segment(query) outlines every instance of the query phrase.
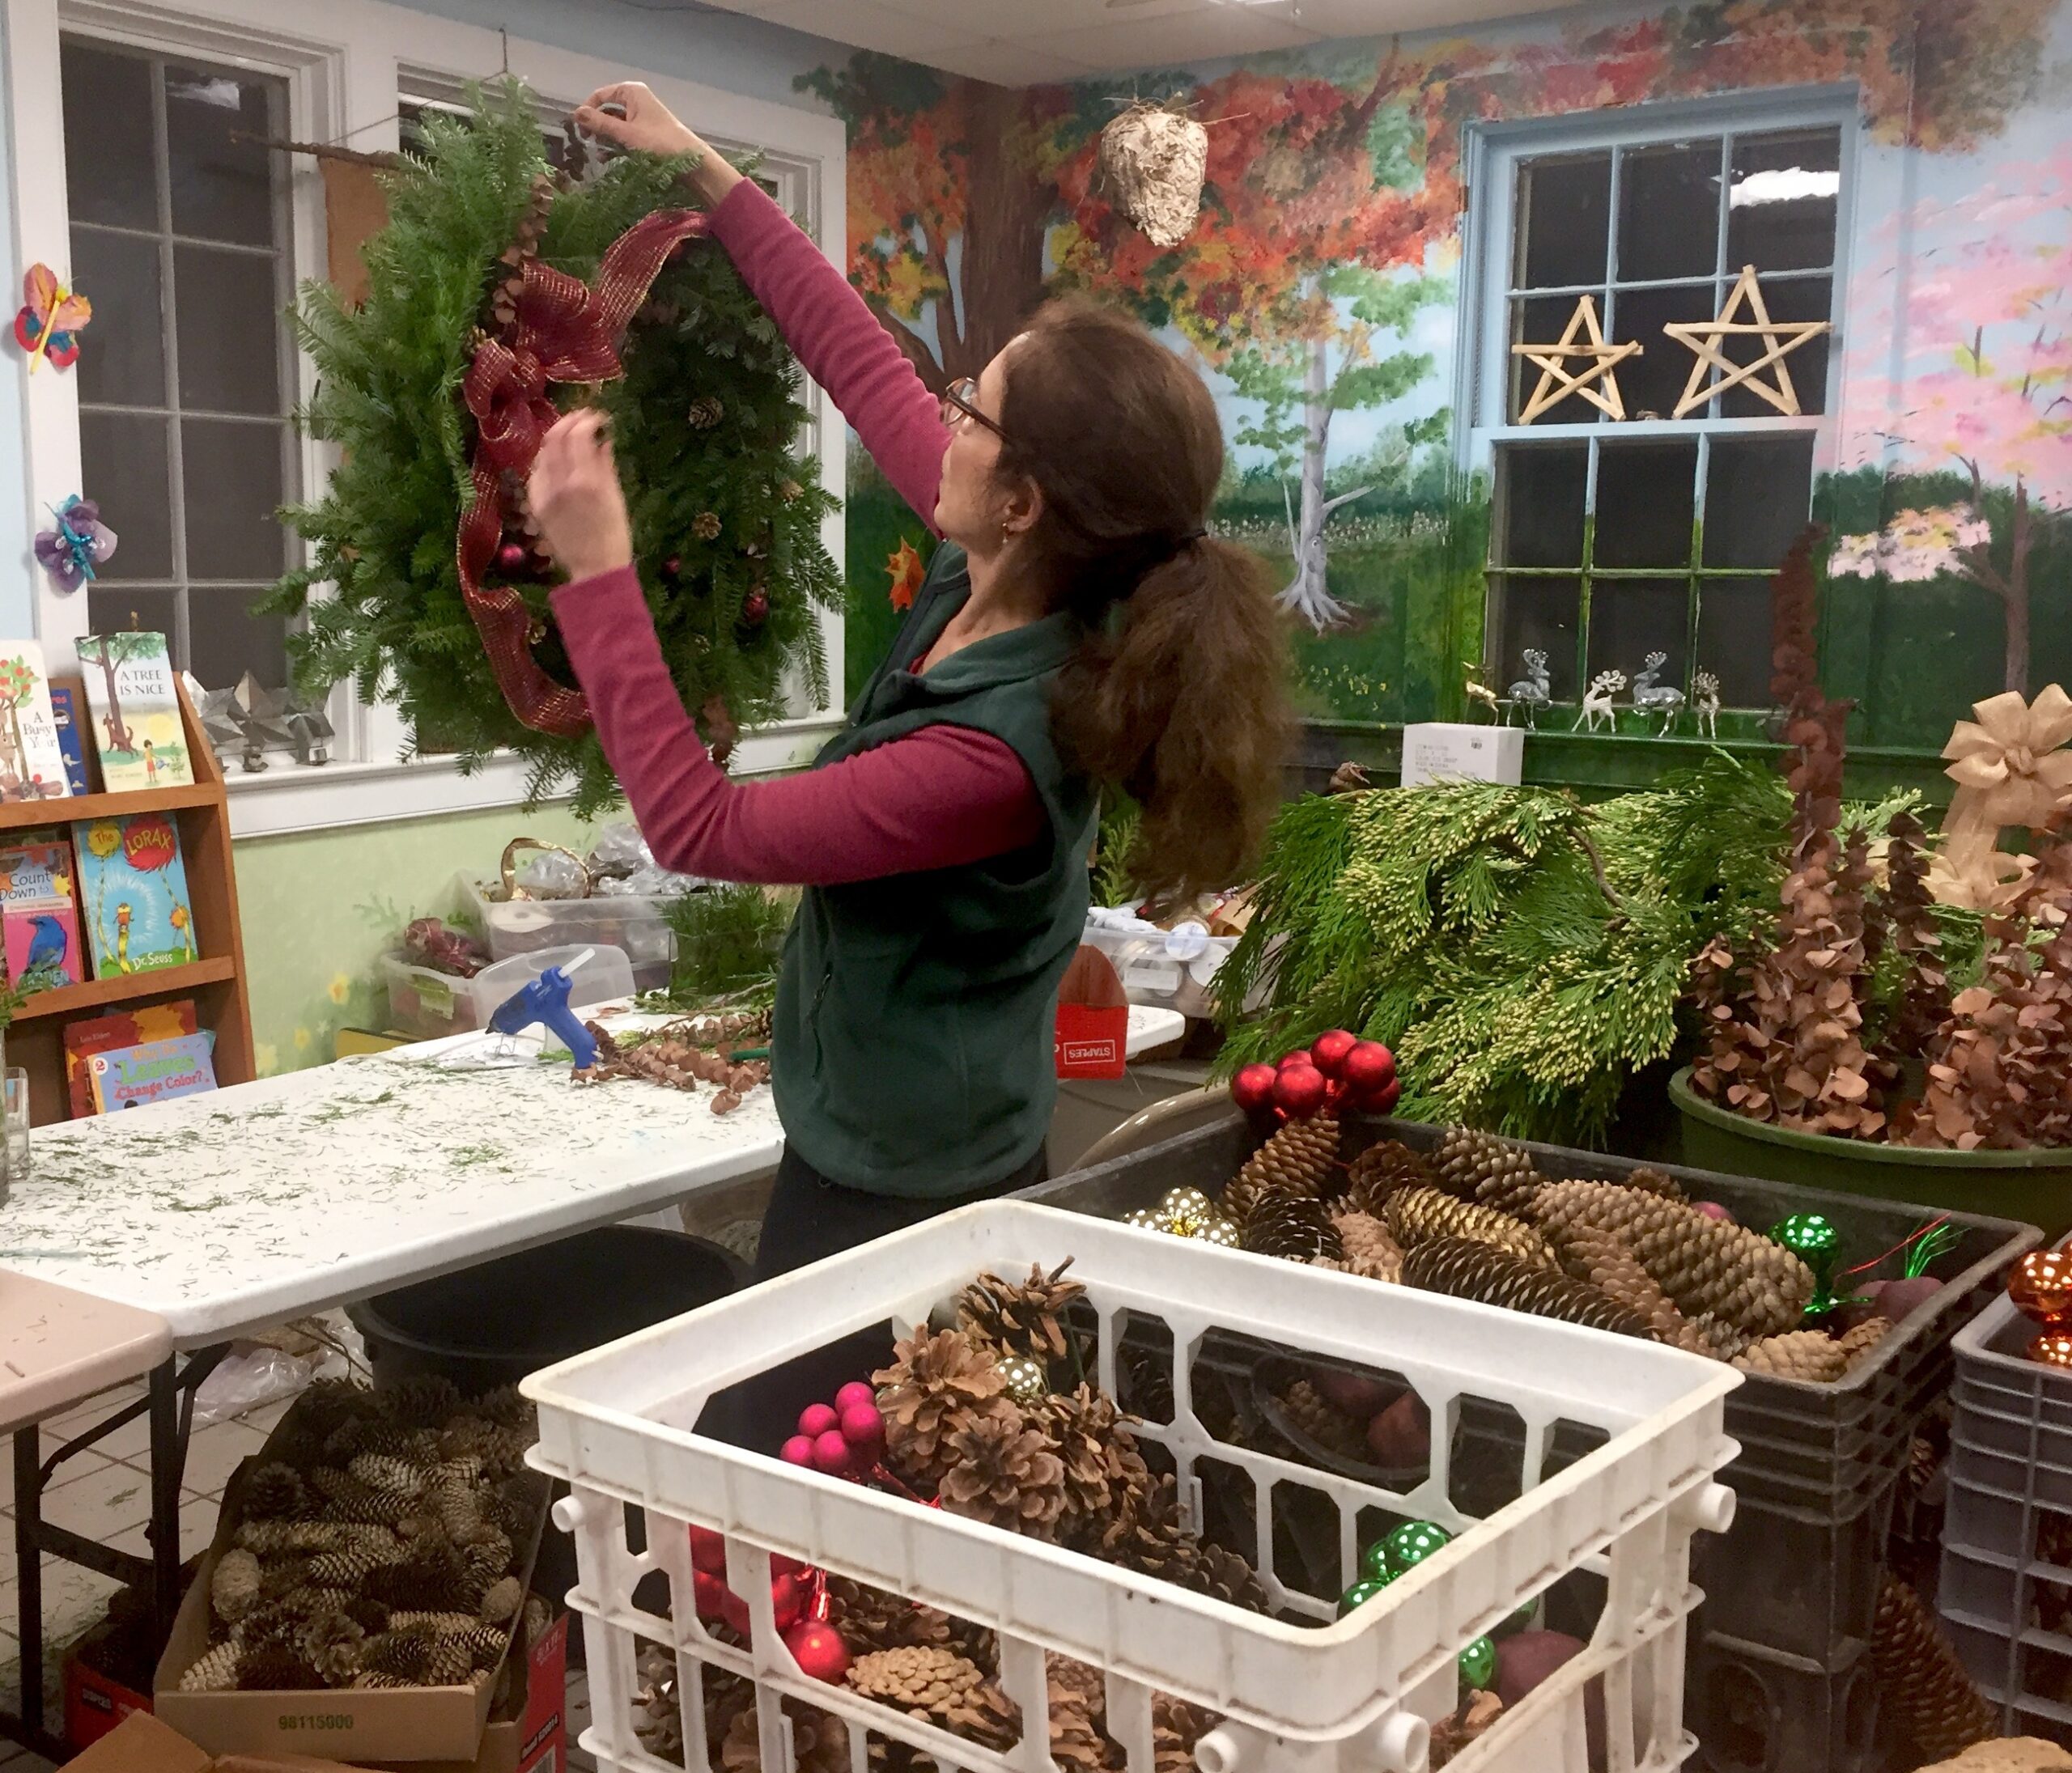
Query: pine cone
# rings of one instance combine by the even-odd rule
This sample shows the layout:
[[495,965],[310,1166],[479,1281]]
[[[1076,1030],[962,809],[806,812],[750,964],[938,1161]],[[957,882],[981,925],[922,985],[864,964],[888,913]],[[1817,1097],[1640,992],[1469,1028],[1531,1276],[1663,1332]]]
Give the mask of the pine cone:
[[1372,1145],[1354,1159],[1350,1167],[1345,1205],[1361,1213],[1378,1215],[1384,1202],[1399,1188],[1433,1186],[1437,1176],[1425,1156],[1399,1141],[1386,1140]]
[[1810,1383],[1829,1383],[1844,1375],[1847,1359],[1841,1343],[1824,1331],[1815,1329],[1781,1333],[1754,1342],[1732,1364],[1740,1370]]
[[1538,1220],[1557,1241],[1584,1224],[1610,1232],[1624,1244],[1688,1318],[1713,1313],[1746,1334],[1758,1338],[1797,1329],[1814,1292],[1814,1277],[1805,1264],[1790,1251],[1743,1227],[1709,1218],[1691,1207],[1633,1188],[1593,1181],[1565,1181],[1543,1186],[1535,1200]]
[[1366,1451],[1365,1425],[1349,1416],[1323,1397],[1309,1380],[1295,1380],[1284,1389],[1279,1399],[1290,1426],[1327,1451],[1348,1457],[1364,1457]]
[[304,1520],[313,1518],[316,1512],[308,1490],[297,1471],[277,1461],[257,1469],[244,1487],[242,1500],[244,1518]]
[[304,1692],[322,1690],[325,1682],[301,1651],[275,1640],[249,1648],[236,1663],[236,1686],[246,1691],[286,1691]]
[[1253,1253],[1306,1263],[1317,1257],[1342,1259],[1343,1245],[1327,1208],[1319,1199],[1268,1194],[1255,1205],[1244,1226],[1242,1247]]
[[978,1346],[989,1346],[1001,1354],[1018,1354],[1047,1363],[1064,1358],[1069,1348],[1063,1321],[1070,1307],[1085,1295],[1083,1285],[1062,1278],[1072,1264],[1069,1258],[1048,1275],[1033,1265],[1027,1282],[1016,1284],[988,1271],[965,1289],[958,1304],[959,1328]]
[[1353,1274],[1376,1281],[1394,1283],[1400,1281],[1403,1253],[1380,1219],[1361,1211],[1340,1211],[1332,1214],[1332,1224],[1338,1232],[1344,1253],[1340,1258],[1322,1257],[1312,1259],[1315,1266]]
[[211,1603],[215,1617],[227,1624],[233,1624],[249,1614],[261,1599],[261,1572],[259,1561],[250,1551],[234,1547],[224,1552],[212,1573],[210,1588]]
[[1012,1746],[1021,1733],[1020,1711],[970,1661],[949,1651],[923,1648],[898,1648],[868,1653],[855,1660],[847,1674],[847,1685],[863,1696],[921,1719],[982,1746],[999,1750]]
[[1061,1687],[1053,1674],[1049,1693],[1049,1741],[1051,1758],[1061,1773],[1106,1773],[1117,1764],[1110,1757],[1109,1745],[1093,1721],[1092,1716],[1074,1691]]
[[1647,1338],[1650,1327],[1643,1318],[1586,1283],[1573,1279],[1556,1269],[1536,1268],[1490,1245],[1463,1237],[1437,1237],[1409,1249],[1403,1261],[1403,1280],[1411,1286],[1627,1335]]
[[949,1512],[1038,1538],[1051,1538],[1065,1507],[1064,1466],[1054,1445],[1040,1429],[1028,1427],[1020,1411],[1013,1410],[978,1419],[949,1435],[944,1446],[949,1461],[939,1486],[941,1505]]
[[1649,1166],[1637,1166],[1624,1179],[1624,1186],[1675,1201],[1685,1201],[1688,1197],[1679,1182],[1664,1171]]
[[1688,1346],[1695,1340],[1685,1318],[1628,1249],[1612,1235],[1588,1226],[1573,1231],[1564,1243],[1563,1266],[1573,1278],[1587,1283],[1645,1320],[1656,1339],[1674,1346]]
[[1889,1321],[1875,1315],[1849,1330],[1839,1338],[1837,1345],[1843,1353],[1842,1376],[1845,1376],[1883,1343],[1894,1326]]
[[1467,1201],[1432,1187],[1399,1190],[1385,1205],[1382,1217],[1390,1235],[1406,1253],[1433,1239],[1467,1239],[1497,1248],[1526,1265],[1552,1270],[1558,1268],[1553,1251],[1544,1237],[1524,1222],[1489,1206]]
[[1901,1742],[1926,1762],[1947,1759],[1997,1733],[1991,1712],[1928,1610],[1910,1587],[1889,1576],[1880,1595],[1873,1631],[1872,1651],[1882,1711]]
[[182,1693],[228,1690],[236,1685],[236,1672],[243,1654],[243,1644],[235,1633],[231,1637],[210,1648],[182,1674],[178,1685]]
[[1531,1203],[1532,1190],[1543,1180],[1526,1153],[1512,1143],[1485,1132],[1457,1126],[1448,1129],[1433,1156],[1438,1187],[1464,1201],[1475,1201],[1516,1216]]
[[409,1428],[440,1430],[452,1418],[461,1415],[468,1406],[461,1392],[450,1379],[435,1374],[414,1374],[376,1393],[376,1400],[391,1421]]
[[1243,1231],[1251,1213],[1266,1198],[1277,1196],[1316,1199],[1327,1193],[1340,1149],[1340,1127],[1336,1119],[1320,1118],[1285,1122],[1255,1152],[1224,1190],[1220,1203],[1223,1212]]
[[1255,1611],[1265,1611],[1265,1597],[1255,1573],[1243,1559],[1219,1546],[1202,1542],[1186,1527],[1174,1476],[1167,1473],[1130,1487],[1102,1544],[1099,1555],[1126,1567]]
[[[842,1721],[826,1712],[788,1699],[783,1707],[791,1726],[791,1737],[797,1773],[849,1773],[852,1764],[848,1735]],[[726,1773],[763,1773],[758,1714],[750,1694],[750,1701],[732,1712],[720,1733],[720,1765]],[[682,1760],[680,1745],[674,1759]]]
[[1064,1467],[1065,1508],[1058,1537],[1065,1542],[1079,1546],[1098,1540],[1113,1516],[1117,1490],[1146,1468],[1112,1398],[1083,1382],[1072,1394],[1053,1394],[1030,1419],[1051,1438]]
[[1004,1397],[1005,1382],[990,1354],[960,1331],[932,1334],[923,1326],[895,1347],[895,1363],[873,1376],[885,1425],[887,1452],[894,1465],[914,1482],[937,1486],[951,1460],[945,1444],[947,1437],[987,1420],[1013,1415],[1013,1407]]
[[1692,1350],[1730,1363],[1746,1351],[1754,1339],[1714,1313],[1705,1313],[1686,1321],[1696,1342]]

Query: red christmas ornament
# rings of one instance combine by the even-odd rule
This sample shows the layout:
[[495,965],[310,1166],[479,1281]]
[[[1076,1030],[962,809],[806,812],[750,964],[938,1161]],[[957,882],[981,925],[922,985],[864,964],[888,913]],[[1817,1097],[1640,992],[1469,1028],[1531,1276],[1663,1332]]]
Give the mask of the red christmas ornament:
[[1276,1063],[1276,1071],[1284,1071],[1294,1067],[1308,1067],[1314,1069],[1315,1063],[1310,1050],[1306,1048],[1294,1050],[1283,1055]]
[[692,1524],[688,1529],[694,1566],[697,1570],[724,1576],[726,1567],[726,1549],[724,1538],[715,1531]]
[[796,1623],[804,1614],[806,1599],[805,1584],[796,1575],[773,1575],[771,1593],[775,1622],[780,1632]]
[[1365,1044],[1348,1031],[1336,1029],[1319,1036],[1309,1050],[1317,1068],[1329,1079],[1339,1076],[1348,1055]]
[[530,557],[527,545],[515,540],[503,542],[496,550],[495,564],[497,570],[507,578],[521,575],[528,570]]
[[839,1418],[836,1410],[826,1403],[816,1403],[807,1406],[798,1419],[797,1432],[800,1435],[815,1440],[838,1426]]
[[1376,1041],[1361,1041],[1350,1047],[1343,1058],[1340,1079],[1348,1090],[1357,1096],[1367,1097],[1385,1089],[1396,1077],[1395,1060],[1387,1047]]
[[813,1438],[798,1434],[788,1440],[780,1450],[780,1458],[785,1462],[800,1466],[811,1467],[814,1461],[814,1442]]
[[722,1617],[725,1601],[733,1598],[722,1578],[707,1571],[700,1569],[694,1571],[694,1609],[701,1618],[711,1619]]
[[1273,1105],[1293,1118],[1309,1118],[1316,1114],[1325,1105],[1329,1087],[1324,1075],[1313,1065],[1305,1064],[1285,1067],[1277,1076],[1273,1092]]
[[760,628],[770,613],[770,600],[766,591],[759,587],[751,590],[743,601],[741,620],[749,628]]
[[1229,1090],[1233,1102],[1247,1113],[1259,1112],[1272,1105],[1278,1074],[1275,1067],[1261,1063],[1243,1067],[1233,1078]]
[[773,1577],[787,1575],[804,1577],[810,1567],[802,1561],[779,1554],[773,1553],[771,1557],[770,1565]]
[[748,1605],[745,1599],[728,1589],[724,1594],[720,1606],[720,1616],[733,1630],[745,1635],[749,1635],[751,1630],[751,1618]]
[[666,558],[662,563],[662,573],[666,579],[673,580],[678,578],[681,570],[681,562],[680,556],[673,554]]
[[860,1405],[876,1407],[876,1395],[874,1388],[867,1382],[858,1381],[845,1385],[836,1394],[834,1401],[834,1407],[838,1413],[844,1412]]
[[817,1436],[813,1442],[812,1463],[815,1469],[830,1475],[842,1475],[847,1473],[852,1462],[850,1446],[838,1428],[830,1428]]
[[1361,1099],[1359,1105],[1365,1111],[1376,1114],[1386,1115],[1395,1107],[1401,1093],[1401,1079],[1392,1077],[1382,1088],[1371,1096]]
[[885,1424],[876,1402],[851,1406],[841,1413],[838,1433],[855,1455],[855,1463],[866,1467],[876,1462],[885,1446]]
[[783,1640],[805,1676],[830,1684],[841,1684],[850,1666],[851,1658],[847,1647],[834,1626],[822,1622],[808,1621],[796,1624],[782,1634]]

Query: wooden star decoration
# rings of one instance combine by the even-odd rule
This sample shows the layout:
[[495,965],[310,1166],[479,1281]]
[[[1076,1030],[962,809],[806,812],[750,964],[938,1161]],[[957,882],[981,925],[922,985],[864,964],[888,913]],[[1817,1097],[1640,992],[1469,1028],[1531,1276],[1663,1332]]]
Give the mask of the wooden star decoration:
[[[1799,416],[1802,407],[1784,358],[1811,338],[1832,331],[1832,322],[1777,322],[1769,316],[1753,265],[1743,269],[1717,318],[1707,323],[1665,323],[1664,333],[1692,350],[1697,358],[1672,418],[1679,418],[1729,389],[1743,385],[1787,416]],[[1766,347],[1763,355],[1748,364],[1736,366],[1722,354],[1722,341],[1741,335],[1760,335]],[[1701,387],[1708,371],[1715,368],[1724,373],[1721,380]],[[1760,371],[1775,365],[1775,383],[1761,380]],[[1754,320],[1743,321],[1735,319],[1744,303]]]
[[[1540,380],[1521,413],[1518,422],[1527,424],[1573,393],[1582,397],[1615,420],[1623,421],[1626,415],[1614,371],[1618,363],[1643,354],[1639,342],[1607,344],[1601,330],[1593,297],[1584,294],[1559,341],[1552,344],[1514,344],[1513,355],[1524,357],[1542,371]],[[1567,362],[1572,358],[1586,359],[1587,366],[1578,372],[1571,372]]]

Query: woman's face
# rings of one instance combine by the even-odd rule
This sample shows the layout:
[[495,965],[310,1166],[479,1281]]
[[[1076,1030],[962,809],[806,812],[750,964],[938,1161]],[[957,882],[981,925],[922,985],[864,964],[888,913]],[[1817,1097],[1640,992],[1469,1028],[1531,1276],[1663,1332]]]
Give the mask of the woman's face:
[[1034,521],[1035,499],[1033,490],[1002,489],[997,474],[1003,441],[996,426],[1004,401],[1006,357],[1018,341],[1013,341],[988,363],[965,403],[982,416],[975,418],[957,405],[945,400],[945,410],[952,439],[944,460],[936,519],[939,531],[976,559],[991,559],[1013,536]]

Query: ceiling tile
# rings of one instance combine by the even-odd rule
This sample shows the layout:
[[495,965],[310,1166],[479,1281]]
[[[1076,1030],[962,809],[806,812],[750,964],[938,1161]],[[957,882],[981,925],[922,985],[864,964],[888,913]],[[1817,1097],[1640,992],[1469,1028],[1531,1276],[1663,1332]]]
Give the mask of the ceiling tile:
[[1122,19],[1134,21],[1216,11],[1221,0],[1131,0],[1125,6],[1111,7],[1107,0],[877,0],[881,5],[919,19],[952,19],[958,27],[1006,41],[1054,36],[1070,31],[1101,29]]
[[983,43],[987,33],[963,23],[959,6],[942,4],[926,17],[895,11],[873,0],[772,0],[758,9],[755,15],[769,22],[852,45],[932,63],[938,62],[941,53]]
[[1134,8],[1119,9],[1111,15],[1114,22],[1098,28],[1052,34],[1047,28],[1024,39],[1030,45],[1068,58],[1089,61],[1109,70],[1175,66],[1304,45],[1319,40],[1319,32],[1289,22],[1284,6],[1259,7],[1221,4],[1207,11],[1164,19],[1136,17]]
[[[1454,28],[1480,22],[1559,11],[1581,10],[1572,0],[1296,0],[1296,11],[1302,26],[1331,37],[1353,37]],[[1284,12],[1284,5],[1273,8]]]
[[939,52],[935,64],[949,72],[1010,87],[1070,82],[1093,76],[1099,71],[1092,63],[1075,61],[1021,44],[993,42]]

